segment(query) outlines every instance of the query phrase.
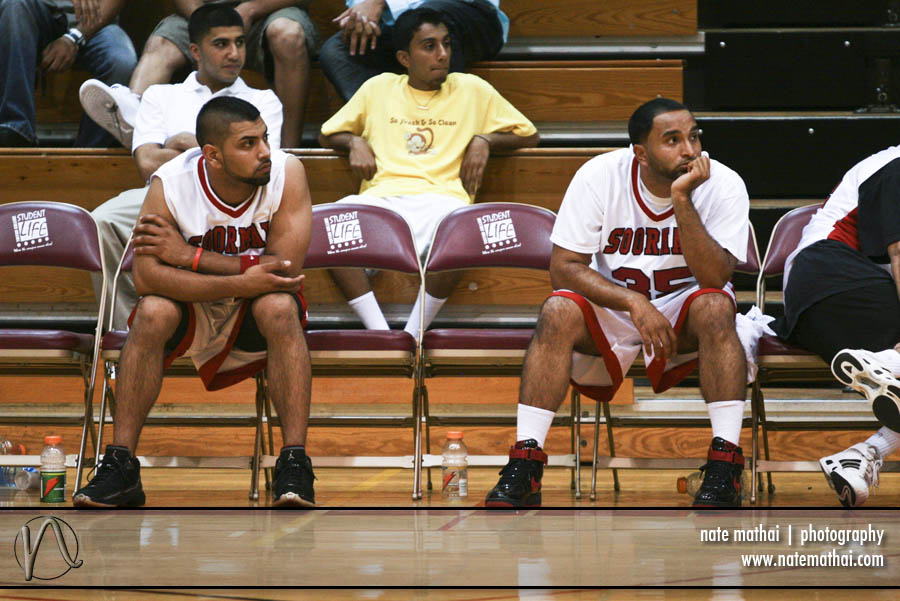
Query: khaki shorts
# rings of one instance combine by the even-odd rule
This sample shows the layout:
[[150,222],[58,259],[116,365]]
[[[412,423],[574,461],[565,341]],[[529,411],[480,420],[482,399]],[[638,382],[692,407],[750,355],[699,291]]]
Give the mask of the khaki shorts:
[[[247,50],[245,68],[264,73],[268,81],[272,82],[274,71],[274,63],[264,35],[267,28],[276,19],[285,18],[299,23],[304,32],[309,57],[314,57],[319,44],[319,35],[307,11],[296,6],[280,9],[270,14],[266,18],[255,21],[248,32],[246,44]],[[190,43],[187,20],[179,15],[171,15],[161,20],[150,36],[159,36],[175,44],[191,65],[196,66],[189,50]]]

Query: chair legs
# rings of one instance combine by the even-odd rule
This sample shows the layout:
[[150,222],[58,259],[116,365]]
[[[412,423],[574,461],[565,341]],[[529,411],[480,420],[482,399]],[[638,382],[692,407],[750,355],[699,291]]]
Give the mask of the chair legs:
[[[602,405],[608,438],[609,454],[610,458],[616,456],[613,432],[611,421],[611,413],[609,407],[609,403],[602,403],[598,401],[596,404],[595,415],[594,448],[593,456],[590,500],[596,500],[596,478],[599,453],[598,449],[599,443],[599,418]],[[612,468],[614,491],[619,493],[620,489],[620,485],[617,468]]]
[[[424,420],[425,441],[424,450],[427,455],[431,448],[430,441],[430,426],[429,399],[427,387],[423,385],[422,392],[421,401]],[[433,491],[432,480],[432,469],[429,465],[427,469],[427,478],[426,487],[429,492]]]
[[[99,449],[99,442],[100,438],[95,429],[93,421],[93,402],[94,384],[93,371],[95,367],[93,363],[89,368],[83,358],[80,366],[85,387],[83,427],[76,464],[76,473],[75,486],[74,490],[81,489],[82,473],[85,461],[85,453],[87,449],[87,439],[89,434]],[[95,455],[95,464],[99,455]],[[101,422],[101,434],[102,432],[102,420]],[[87,372],[91,369],[91,373]]]
[[[763,448],[764,456],[767,461],[770,460],[767,420],[765,410],[765,405],[761,390],[760,389],[759,406],[760,427],[762,431],[763,441]],[[775,488],[771,471],[767,471],[766,473],[768,489],[768,494],[774,494]]]
[[263,415],[266,408],[268,393],[263,371],[256,375],[256,393],[255,397],[256,411],[256,421],[254,447],[254,452],[251,464],[251,485],[249,495],[250,500],[259,500],[259,477],[262,455],[263,433]]
[[571,437],[571,448],[574,455],[575,464],[571,470],[572,478],[571,488],[574,490],[576,499],[581,499],[580,459],[581,425],[581,395],[573,387],[571,397],[572,430]]

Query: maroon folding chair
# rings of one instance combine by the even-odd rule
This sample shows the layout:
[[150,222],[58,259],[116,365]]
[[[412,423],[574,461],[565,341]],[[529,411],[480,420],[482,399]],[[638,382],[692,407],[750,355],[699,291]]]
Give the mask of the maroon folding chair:
[[76,368],[81,375],[84,385],[82,432],[76,466],[76,488],[80,479],[89,432],[95,438],[92,401],[96,375],[96,360],[105,308],[106,288],[105,268],[99,244],[99,231],[91,215],[84,209],[73,205],[55,202],[35,201],[0,204],[0,266],[49,266],[79,269],[103,276],[103,287],[96,326],[92,334],[55,329],[0,329],[0,364],[8,373],[21,374],[27,369],[28,373],[70,373]]
[[[550,238],[556,214],[544,208],[517,203],[480,203],[458,209],[445,217],[436,230],[425,267],[425,274],[481,268],[525,268],[545,271],[549,269],[552,247]],[[423,466],[421,425],[425,424],[425,447],[430,448],[430,423],[426,378],[440,376],[520,376],[524,357],[534,329],[474,328],[441,328],[428,330],[423,336],[416,388],[420,390],[422,415],[416,416],[416,470],[414,498],[421,498],[421,470]],[[553,465],[570,465],[573,469],[574,485],[578,496],[579,447],[575,440],[578,416],[573,405],[571,422],[573,431],[572,456],[550,458]],[[486,425],[494,422],[483,419],[473,420],[456,420],[460,424]],[[570,423],[567,419],[556,419],[555,424]],[[429,462],[437,464],[437,457],[429,457]]]
[[[310,244],[303,270],[337,268],[362,268],[398,272],[416,277],[417,294],[420,298],[424,293],[422,271],[414,238],[409,225],[398,213],[382,208],[358,204],[330,203],[315,205],[312,210],[312,228]],[[307,330],[306,337],[314,376],[360,377],[387,376],[412,378],[415,373],[420,341],[404,330],[341,329]],[[409,426],[410,416],[397,419],[372,416],[334,416],[310,419],[310,425],[351,426],[371,425],[388,427]],[[399,467],[412,467],[412,457],[365,457],[348,458],[316,458],[316,466]],[[418,390],[414,388],[412,402],[412,418],[421,413]],[[420,445],[420,439],[414,438],[414,445]],[[415,446],[415,457],[421,450]]]
[[[775,336],[765,335],[759,340],[757,360],[759,370],[752,389],[753,445],[754,458],[752,471],[751,502],[756,500],[756,483],[760,469],[770,462],[769,447],[767,437],[763,439],[765,462],[758,461],[757,424],[761,424],[764,431],[784,428],[770,422],[766,418],[762,385],[790,381],[805,381],[830,383],[834,381],[829,365],[816,354],[791,344]],[[778,221],[773,229],[757,283],[757,304],[761,311],[765,309],[767,279],[783,275],[786,258],[795,250],[802,236],[802,231],[822,204],[818,203],[791,210]],[[797,422],[792,429],[811,429],[822,428],[821,424]],[[770,470],[766,468],[769,494],[774,492]],[[813,467],[818,470],[817,464]]]

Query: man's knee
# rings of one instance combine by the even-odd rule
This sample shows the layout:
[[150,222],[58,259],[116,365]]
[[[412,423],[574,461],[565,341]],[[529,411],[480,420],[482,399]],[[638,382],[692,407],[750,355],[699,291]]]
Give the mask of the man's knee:
[[576,303],[568,298],[560,296],[551,296],[542,305],[536,329],[536,337],[562,341],[574,341],[583,328],[583,317],[580,309]]
[[337,33],[328,38],[320,47],[318,53],[319,64],[328,65],[339,62],[347,56],[349,56],[348,48],[344,42],[341,33]]
[[144,337],[160,338],[164,341],[171,337],[181,320],[181,309],[177,303],[164,297],[150,295],[142,297],[137,306],[132,324],[132,331]]
[[186,65],[187,60],[179,48],[173,42],[163,37],[156,35],[149,38],[145,44],[141,59],[144,60],[153,60],[161,63],[170,69],[175,70]]
[[700,296],[691,303],[689,314],[689,318],[694,324],[693,328],[698,334],[704,332],[726,332],[735,330],[735,310],[733,300],[724,294],[714,293],[708,293]]
[[273,334],[293,332],[299,325],[299,311],[296,300],[289,293],[270,293],[257,298],[252,303],[251,310],[261,334],[267,338]]
[[270,51],[276,59],[287,60],[299,59],[307,57],[306,38],[305,33],[302,27],[298,22],[285,18],[277,18],[266,29],[265,33]]

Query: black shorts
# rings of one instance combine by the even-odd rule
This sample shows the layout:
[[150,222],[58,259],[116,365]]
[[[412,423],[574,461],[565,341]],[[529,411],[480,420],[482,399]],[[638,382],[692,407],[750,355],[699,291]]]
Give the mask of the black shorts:
[[785,293],[785,317],[778,320],[772,325],[780,337],[817,354],[829,362],[837,352],[844,348],[859,348],[877,352],[894,347],[900,340],[900,300],[896,284],[890,274],[863,254],[843,243],[831,240],[822,240],[803,250],[795,259]]

